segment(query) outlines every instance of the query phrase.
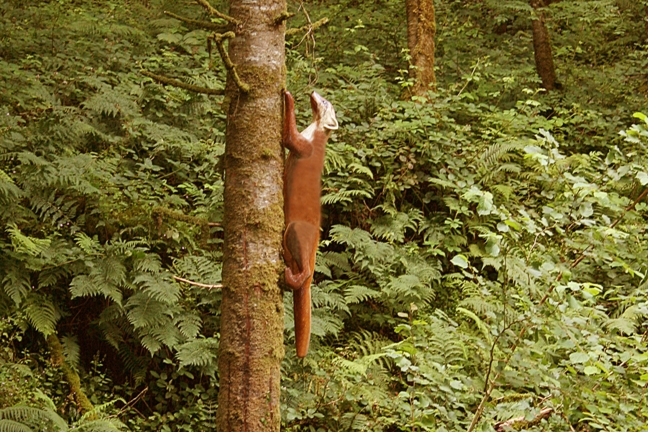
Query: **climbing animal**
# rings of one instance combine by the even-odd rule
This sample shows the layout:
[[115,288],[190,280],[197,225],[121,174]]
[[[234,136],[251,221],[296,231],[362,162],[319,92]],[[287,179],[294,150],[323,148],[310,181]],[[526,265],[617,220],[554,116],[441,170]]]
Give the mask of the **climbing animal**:
[[293,292],[296,350],[298,357],[305,357],[309,348],[311,324],[311,298],[310,287],[314,272],[315,259],[318,246],[321,214],[320,200],[321,190],[321,174],[324,162],[326,144],[332,130],[338,129],[338,124],[333,106],[325,99],[315,92],[309,96],[313,115],[313,122],[301,133],[297,130],[293,98],[289,91],[285,91],[285,112],[283,134],[283,144],[289,151],[284,174],[284,208],[286,229],[284,235],[285,282]]

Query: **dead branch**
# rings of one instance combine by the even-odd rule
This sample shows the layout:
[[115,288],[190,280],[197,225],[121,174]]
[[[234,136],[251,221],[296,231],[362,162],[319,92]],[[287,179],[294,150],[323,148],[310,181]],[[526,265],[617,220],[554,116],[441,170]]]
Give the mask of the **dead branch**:
[[523,429],[527,429],[538,424],[544,419],[548,418],[555,410],[552,408],[543,408],[538,415],[531,420],[525,420],[525,416],[522,416],[510,419],[506,421],[496,423],[494,427],[497,432],[504,432],[509,429],[513,429],[518,430]]
[[213,23],[208,21],[196,20],[177,15],[171,12],[165,11],[164,10],[164,14],[178,20],[191,25],[208,30],[219,32],[224,32],[228,30],[229,26],[220,24]]
[[196,0],[197,3],[207,10],[210,15],[215,16],[222,19],[227,21],[235,25],[240,25],[241,23],[240,21],[234,18],[229,16],[222,13],[216,9],[206,0]]
[[309,33],[324,25],[326,25],[330,20],[326,17],[307,25],[297,28],[286,29],[286,36],[290,36],[295,35],[299,33],[305,32]]
[[279,25],[290,18],[292,18],[296,14],[291,12],[287,11],[283,12],[277,17],[274,20],[275,25]]
[[161,75],[156,74],[146,70],[141,70],[142,74],[160,83],[180,88],[194,92],[199,93],[211,95],[224,95],[224,89],[212,89],[185,83],[179,80],[168,77]]
[[224,40],[235,38],[235,32],[230,31],[223,34],[215,33],[209,38],[213,39],[215,41],[220,55],[226,68],[232,75],[232,77],[236,84],[243,93],[248,93],[250,89],[249,85],[241,81],[241,80],[236,70],[236,66],[234,64],[231,60],[224,46]]
[[196,282],[173,275],[172,277],[177,281],[189,284],[195,286],[203,288],[212,289],[218,289],[223,288],[223,284],[204,284],[197,282]]

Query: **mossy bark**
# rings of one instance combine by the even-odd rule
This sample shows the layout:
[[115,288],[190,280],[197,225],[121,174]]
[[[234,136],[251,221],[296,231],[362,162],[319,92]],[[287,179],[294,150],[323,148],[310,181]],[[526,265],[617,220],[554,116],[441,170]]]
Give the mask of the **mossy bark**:
[[220,381],[217,429],[224,432],[280,431],[280,364],[284,356],[283,333],[283,307],[282,292],[279,287],[279,276],[283,270],[281,251],[283,227],[283,199],[282,192],[283,156],[282,140],[283,90],[285,79],[284,21],[275,19],[287,10],[285,0],[261,0],[257,1],[231,0],[230,16],[242,24],[235,28],[236,37],[229,41],[228,54],[242,82],[250,88],[246,93],[233,81],[232,72],[228,75],[224,105],[227,113],[226,149],[225,156],[224,229],[223,294],[221,322],[221,336],[218,361]]
[[644,7],[645,14],[644,19],[645,33],[645,37],[647,41],[648,39],[648,5],[647,3]]
[[421,96],[425,95],[427,91],[435,89],[436,85],[436,78],[434,69],[435,59],[435,44],[436,28],[434,0],[406,0],[407,29],[408,47],[411,58],[411,63],[414,67],[411,71],[411,75],[415,80],[414,85],[409,91],[412,95]]
[[533,0],[529,3],[535,9],[536,17],[532,22],[533,41],[536,70],[542,81],[543,87],[547,90],[554,90],[556,87],[556,75],[549,33],[545,21],[544,11],[539,9],[553,2],[550,0]]
[[[79,411],[83,414],[91,411],[95,408],[86,395],[81,386],[81,381],[78,373],[66,362],[62,345],[56,334],[51,334],[46,338],[50,352],[50,358],[53,366],[61,368],[64,377],[70,386],[70,390]],[[95,417],[91,415],[90,419],[94,419]]]

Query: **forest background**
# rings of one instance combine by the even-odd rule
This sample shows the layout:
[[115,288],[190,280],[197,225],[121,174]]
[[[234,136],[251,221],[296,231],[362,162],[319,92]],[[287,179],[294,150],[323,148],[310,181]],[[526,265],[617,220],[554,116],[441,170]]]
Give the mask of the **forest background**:
[[[406,1],[289,2],[289,27],[306,29],[287,36],[287,86],[296,97],[301,126],[311,121],[306,97],[314,88],[334,104],[341,128],[329,140],[323,183],[323,230],[316,270],[311,351],[303,362],[294,356],[291,295],[285,295],[286,356],[282,365],[282,429],[287,430],[457,431],[474,430],[642,430],[647,422],[648,206],[648,3],[642,0],[566,0],[540,6],[523,1],[435,1],[436,89],[419,97],[407,47]],[[0,431],[65,430],[201,431],[215,429],[221,269],[225,114],[221,108],[226,70],[210,56],[205,31],[162,12],[209,20],[201,7],[177,1],[4,1],[0,10]],[[557,82],[549,92],[536,72],[532,30],[541,13],[550,37]],[[160,83],[142,71],[175,78],[183,83],[216,90],[210,95]],[[308,32],[308,24],[327,17],[328,23]]]

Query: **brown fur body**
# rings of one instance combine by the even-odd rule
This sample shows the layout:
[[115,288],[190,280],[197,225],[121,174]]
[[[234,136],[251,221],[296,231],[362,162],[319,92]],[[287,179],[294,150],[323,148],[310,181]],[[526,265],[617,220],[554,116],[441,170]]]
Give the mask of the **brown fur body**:
[[315,93],[311,94],[311,104],[314,120],[312,124],[300,134],[297,129],[294,108],[294,100],[290,92],[285,92],[286,108],[284,122],[284,146],[290,150],[286,163],[284,175],[284,207],[286,230],[284,234],[284,258],[286,263],[285,276],[286,285],[293,291],[296,349],[298,357],[304,357],[308,351],[310,339],[311,317],[311,301],[310,286],[314,272],[315,260],[319,238],[321,211],[320,199],[321,191],[321,173],[324,165],[325,147],[331,130],[338,128],[333,109],[328,102]]

